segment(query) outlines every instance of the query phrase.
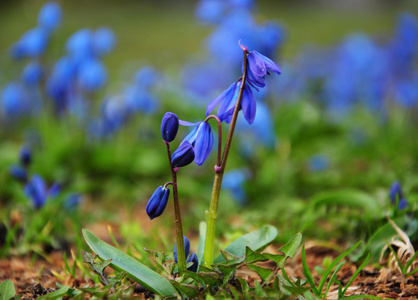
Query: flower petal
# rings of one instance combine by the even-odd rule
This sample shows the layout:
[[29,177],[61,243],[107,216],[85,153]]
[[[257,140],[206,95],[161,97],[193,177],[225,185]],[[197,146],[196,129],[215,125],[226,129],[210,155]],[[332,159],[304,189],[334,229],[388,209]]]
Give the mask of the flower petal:
[[247,84],[244,89],[243,94],[241,105],[242,110],[245,118],[249,124],[252,124],[255,118],[256,114],[256,101],[253,93],[251,89]]

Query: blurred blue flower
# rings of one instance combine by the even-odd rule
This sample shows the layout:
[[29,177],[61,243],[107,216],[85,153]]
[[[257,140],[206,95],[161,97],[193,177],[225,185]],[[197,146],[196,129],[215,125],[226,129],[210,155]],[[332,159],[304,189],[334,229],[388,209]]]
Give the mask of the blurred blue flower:
[[40,209],[46,202],[48,197],[48,191],[45,183],[41,176],[37,175],[33,175],[30,181],[25,185],[24,190],[25,194],[31,201],[33,205],[36,209]]
[[4,115],[11,118],[19,116],[29,112],[30,108],[30,102],[27,94],[25,90],[21,84],[17,82],[9,82],[3,89],[1,93],[1,109]]
[[195,12],[195,14],[198,20],[205,23],[209,23],[214,24],[220,21],[227,8],[227,4],[226,1],[222,0],[202,0],[198,2]]
[[44,53],[48,43],[49,37],[48,33],[42,28],[33,28],[28,31],[20,38],[18,42],[13,45],[10,50],[12,58],[17,59],[21,58],[26,57],[36,58],[40,56]]
[[96,59],[87,59],[81,64],[77,74],[77,82],[79,87],[86,91],[92,92],[97,90],[103,88],[106,83],[107,79],[107,72],[105,67],[102,62]]
[[309,161],[309,169],[312,171],[322,171],[328,168],[330,164],[329,158],[327,155],[323,154],[317,154],[313,156],[312,156]]
[[408,202],[404,195],[402,191],[402,188],[400,182],[397,181],[392,184],[389,194],[391,203],[393,205],[395,205],[398,201],[398,209],[401,210],[405,209],[408,205]]
[[404,107],[409,108],[410,108],[417,105],[418,103],[418,74],[416,74],[414,78],[410,78],[406,80],[400,80],[396,82],[395,91],[395,99],[397,103]]
[[137,71],[134,75],[134,84],[146,89],[150,88],[158,82],[159,78],[160,77],[158,73],[154,68],[147,66],[146,66]]
[[109,53],[114,49],[116,42],[116,38],[113,32],[110,28],[104,27],[97,29],[92,35],[92,45],[93,53],[99,56],[101,56],[105,55]]
[[194,161],[195,157],[195,153],[192,145],[187,141],[183,141],[177,149],[173,152],[171,163],[176,167],[182,167],[187,165]]
[[233,9],[237,9],[241,8],[246,9],[251,9],[253,8],[255,4],[255,0],[229,0],[230,3]]
[[61,21],[62,17],[62,13],[60,5],[56,2],[52,1],[44,4],[41,9],[38,16],[38,25],[48,30],[49,31],[55,30],[59,25]]
[[27,146],[22,146],[19,153],[19,161],[22,167],[23,166],[25,168],[29,167],[32,161],[32,156],[31,149]]
[[31,86],[39,84],[43,74],[43,69],[41,65],[37,62],[33,61],[29,63],[28,63],[23,70],[21,75],[21,79],[24,84],[28,86]]
[[141,112],[148,114],[152,114],[158,109],[159,105],[159,100],[153,95],[148,91],[140,86],[131,85],[126,87],[123,93],[126,108],[130,113]]
[[175,138],[177,134],[179,126],[179,119],[177,115],[171,112],[166,112],[163,117],[162,119],[161,126],[161,134],[164,141],[169,142],[173,141]]
[[14,165],[10,167],[9,171],[11,175],[11,176],[20,181],[25,183],[27,181],[28,177],[27,171],[21,166]]
[[222,185],[222,189],[230,191],[234,200],[241,205],[246,205],[246,195],[244,187],[245,182],[247,181],[250,175],[249,170],[245,168],[237,169],[225,173],[223,178]]
[[165,209],[165,208],[167,204],[170,192],[171,191],[167,188],[162,186],[159,186],[155,191],[147,204],[146,208],[146,212],[151,220],[161,215]]
[[194,162],[199,165],[202,165],[210,153],[213,145],[213,136],[212,132],[211,127],[207,122],[191,123],[184,121],[180,120],[180,125],[187,126],[196,126],[184,139],[181,143],[188,142],[193,146],[195,158],[194,157]]
[[86,28],[79,30],[71,35],[68,39],[66,43],[66,48],[68,53],[73,57],[79,59],[90,58],[93,56],[92,37],[92,33],[90,29]]
[[66,197],[64,204],[65,208],[70,210],[74,210],[80,203],[81,202],[81,198],[80,194],[76,193],[73,193]]

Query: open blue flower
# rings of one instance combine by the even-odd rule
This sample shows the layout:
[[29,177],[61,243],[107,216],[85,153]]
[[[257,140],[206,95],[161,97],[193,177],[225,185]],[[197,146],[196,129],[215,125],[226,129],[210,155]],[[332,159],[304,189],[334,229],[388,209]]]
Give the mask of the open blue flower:
[[[230,123],[235,107],[241,85],[241,81],[237,81],[229,86],[229,88],[223,92],[217,97],[210,102],[207,107],[206,116],[208,116],[215,107],[219,105],[217,115],[220,120],[225,122]],[[242,109],[245,118],[249,124],[253,123],[256,113],[256,101],[253,93],[251,89],[248,85],[245,85],[242,98],[240,110]]]
[[191,123],[180,120],[180,124],[184,126],[196,126],[185,138],[182,143],[188,142],[192,145],[195,155],[194,162],[199,165],[202,165],[210,153],[213,145],[213,134],[210,126],[207,122]]
[[265,56],[254,50],[247,55],[248,64],[247,73],[247,82],[257,89],[257,87],[265,87],[265,76],[270,74],[269,71],[275,72],[280,75],[281,71],[278,65],[269,58]]
[[165,208],[167,204],[170,192],[171,191],[167,188],[162,186],[159,186],[155,191],[151,197],[146,207],[146,211],[151,220],[161,215],[165,209]]

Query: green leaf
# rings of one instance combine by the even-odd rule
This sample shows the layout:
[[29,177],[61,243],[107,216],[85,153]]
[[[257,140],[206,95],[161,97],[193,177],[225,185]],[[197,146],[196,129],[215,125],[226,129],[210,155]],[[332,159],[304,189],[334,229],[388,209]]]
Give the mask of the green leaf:
[[378,202],[374,198],[367,194],[361,191],[355,190],[342,190],[330,191],[322,193],[314,197],[310,202],[313,208],[319,205],[342,205],[350,207],[360,209],[367,216],[375,218],[379,218],[381,215],[381,208]]
[[[241,256],[245,256],[246,247],[249,247],[255,251],[257,251],[263,248],[273,241],[276,237],[278,233],[277,229],[271,225],[267,225],[250,233],[244,235],[240,237],[227,246],[224,250],[234,255]],[[220,263],[225,261],[225,258],[221,254],[215,258],[214,263]]]
[[354,273],[344,288],[339,296],[339,297],[343,297],[345,294],[347,290],[352,283],[361,271],[367,264],[370,258],[370,254],[369,252],[366,258],[362,264],[360,266]]
[[177,290],[181,295],[182,299],[194,299],[197,294],[198,294],[199,290],[197,286],[188,284],[182,284],[174,280],[170,280],[171,283]]
[[282,269],[284,265],[287,258],[292,258],[297,252],[297,251],[301,244],[302,240],[302,233],[298,233],[292,237],[289,241],[289,242],[284,245],[276,251],[283,253],[284,254],[276,254],[264,253],[263,255],[269,259],[275,261],[277,265]]
[[265,257],[263,254],[256,252],[254,252],[251,248],[247,247],[246,246],[245,262],[248,264],[258,262],[266,261],[270,258]]
[[256,272],[260,277],[263,281],[263,282],[267,280],[273,273],[273,270],[269,269],[270,268],[265,268],[255,265],[249,265],[246,267],[251,270]]
[[53,292],[47,294],[36,299],[40,300],[49,299],[51,300],[56,299],[57,299],[61,298],[66,295],[68,290],[69,290],[69,286],[65,286]]
[[206,286],[205,282],[202,277],[198,274],[194,272],[187,270],[185,270],[184,273],[185,275],[190,277],[191,278],[198,284],[203,288]]
[[105,260],[112,259],[110,266],[116,270],[122,271],[126,272],[129,277],[151,291],[164,297],[175,297],[176,291],[168,280],[139,262],[135,259],[129,256],[123,252],[97,238],[95,235],[88,230],[83,229],[83,235],[88,245],[101,259]]
[[0,284],[0,300],[8,300],[14,297],[16,293],[14,286],[11,280],[7,279]]
[[303,272],[315,296],[319,297],[321,293],[316,286],[312,275],[307,265],[306,260],[305,248],[303,245],[302,252],[302,262]]
[[206,235],[206,229],[207,227],[206,222],[200,222],[199,227],[199,242],[196,254],[198,258],[199,263],[201,263],[203,260],[204,251],[204,247]]

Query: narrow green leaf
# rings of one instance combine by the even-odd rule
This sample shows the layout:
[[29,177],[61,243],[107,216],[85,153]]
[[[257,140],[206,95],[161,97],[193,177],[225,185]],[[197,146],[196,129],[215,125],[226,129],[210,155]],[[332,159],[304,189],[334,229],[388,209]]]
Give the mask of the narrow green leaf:
[[409,260],[405,265],[404,268],[404,273],[408,272],[407,271],[407,270],[415,260],[418,254],[418,252],[415,252],[415,253]]
[[198,258],[199,263],[201,263],[203,259],[204,251],[204,246],[205,242],[206,232],[207,227],[206,222],[200,222],[199,227],[199,241],[197,250],[196,254]]
[[13,297],[15,296],[16,292],[13,284],[11,280],[7,279],[0,284],[0,300],[8,300]]
[[164,297],[175,297],[176,292],[174,288],[168,280],[139,262],[135,259],[129,256],[123,252],[97,238],[95,235],[88,230],[83,229],[83,235],[88,245],[101,259],[105,260],[112,259],[110,266],[116,270],[122,271],[126,272],[129,277],[151,291]]
[[289,242],[284,245],[280,248],[277,250],[285,254],[286,257],[290,257],[291,258],[296,254],[299,247],[302,241],[302,234],[299,232],[290,239]]
[[325,284],[326,280],[327,280],[329,275],[333,269],[341,260],[347,256],[356,248],[362,243],[360,241],[353,246],[337,257],[329,266],[322,277],[318,286],[318,291],[321,293]]
[[352,283],[361,271],[367,264],[370,258],[371,254],[369,252],[366,258],[362,264],[360,266],[354,273],[350,279],[347,284],[342,291],[341,295],[339,295],[339,297],[343,297],[345,294],[348,288]]
[[312,207],[320,205],[342,205],[354,208],[360,209],[365,215],[369,217],[376,218],[380,217],[381,213],[381,208],[378,202],[374,198],[367,194],[363,192],[356,190],[337,190],[335,191],[328,191],[320,194],[316,196],[311,199]]
[[306,262],[306,259],[305,248],[303,245],[302,252],[302,262],[303,272],[315,296],[320,297],[320,292],[319,292],[317,287],[316,286],[312,275]]
[[[234,255],[241,256],[245,256],[246,247],[249,247],[255,251],[257,251],[263,248],[273,241],[276,237],[278,233],[277,229],[271,225],[267,225],[250,233],[244,235],[240,237],[227,246],[224,250]],[[217,255],[219,256],[215,258],[214,263],[220,263],[226,260],[222,255]]]
[[342,267],[345,263],[345,261],[341,261],[336,267],[331,277],[330,278],[325,291],[324,295],[324,299],[328,298],[327,297],[328,292],[333,283],[336,278],[337,274]]
[[182,284],[174,280],[170,280],[171,283],[181,295],[182,299],[194,299],[197,294],[198,294],[199,290],[197,286],[188,284]]
[[47,294],[36,299],[41,300],[47,299],[52,300],[61,298],[66,295],[68,290],[69,290],[69,286],[65,286],[53,292]]

